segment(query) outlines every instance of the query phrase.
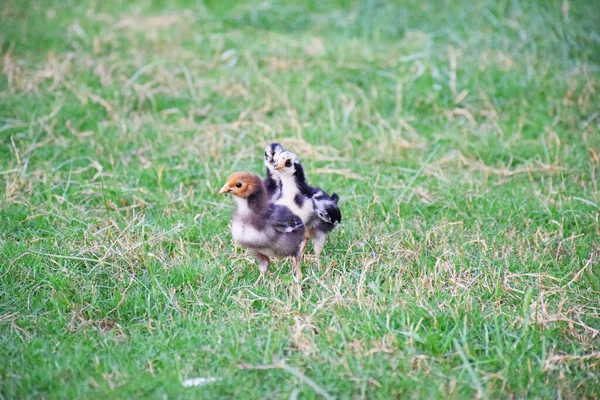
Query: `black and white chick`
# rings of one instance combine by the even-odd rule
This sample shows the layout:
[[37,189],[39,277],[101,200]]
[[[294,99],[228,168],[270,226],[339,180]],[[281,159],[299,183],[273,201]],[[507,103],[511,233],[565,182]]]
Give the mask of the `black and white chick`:
[[301,251],[305,238],[305,227],[301,219],[284,206],[275,204],[268,199],[266,190],[260,177],[254,174],[246,172],[237,172],[230,175],[219,193],[231,194],[237,203],[237,209],[233,212],[232,223],[232,235],[234,242],[252,250],[258,260],[260,273],[259,282],[270,266],[270,258],[277,258],[294,257],[294,265],[298,281],[303,278],[300,268]]
[[281,180],[279,176],[276,172],[274,166],[274,158],[275,154],[285,151],[284,147],[278,143],[272,143],[265,147],[264,159],[264,163],[266,168],[266,175],[263,181],[268,197],[272,200],[276,200],[280,196],[281,192]]
[[[295,154],[286,150],[275,154],[274,159],[274,167],[281,180],[281,194],[276,201],[277,204],[284,205],[301,218],[306,227],[307,237],[312,239],[315,254],[319,256],[324,247],[326,237],[343,219],[338,205],[339,197],[335,192],[330,196],[324,191],[318,188],[310,186],[307,182],[299,157]],[[303,247],[307,244],[305,240]]]

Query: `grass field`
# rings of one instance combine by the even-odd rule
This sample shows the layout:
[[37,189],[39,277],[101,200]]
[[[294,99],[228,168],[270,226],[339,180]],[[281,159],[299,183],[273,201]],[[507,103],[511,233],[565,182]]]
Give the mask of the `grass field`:
[[[594,1],[334,1],[139,1],[5,0],[0,7],[0,398],[523,398],[600,398],[600,10]],[[344,220],[328,240],[320,265],[312,254],[303,259],[304,280],[300,288],[294,281],[291,261],[279,262],[257,287],[258,270],[250,253],[232,246],[229,224],[234,202],[217,192],[231,172],[244,169],[263,174],[262,148],[275,139],[301,156],[311,182],[340,195]],[[217,377],[201,386],[183,387],[184,379]]]

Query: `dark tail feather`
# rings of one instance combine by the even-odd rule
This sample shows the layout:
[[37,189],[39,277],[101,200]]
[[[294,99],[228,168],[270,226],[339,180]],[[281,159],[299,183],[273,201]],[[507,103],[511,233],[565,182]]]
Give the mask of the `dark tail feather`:
[[342,215],[340,210],[338,206],[330,203],[329,207],[327,207],[327,213],[331,223],[340,223],[342,219]]
[[331,196],[331,200],[335,202],[337,204],[339,200],[339,196],[335,193],[334,192]]

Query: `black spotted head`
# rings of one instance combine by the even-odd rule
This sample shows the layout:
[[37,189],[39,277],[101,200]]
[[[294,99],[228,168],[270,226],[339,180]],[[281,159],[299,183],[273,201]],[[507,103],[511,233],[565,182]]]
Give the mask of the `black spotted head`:
[[272,143],[267,145],[265,149],[264,158],[264,162],[266,167],[272,172],[274,171],[274,157],[279,153],[286,151],[284,147],[278,143]]

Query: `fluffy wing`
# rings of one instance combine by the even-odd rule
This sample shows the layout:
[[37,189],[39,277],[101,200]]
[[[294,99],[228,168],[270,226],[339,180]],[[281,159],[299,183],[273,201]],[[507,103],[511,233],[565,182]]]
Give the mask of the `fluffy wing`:
[[275,230],[280,233],[288,233],[296,231],[303,230],[304,226],[301,219],[290,211],[287,207],[279,205],[273,205],[274,209],[271,218],[271,223]]
[[315,211],[321,220],[322,219],[324,221],[334,225],[341,222],[342,217],[341,212],[337,203],[339,200],[339,196],[334,193],[331,197],[326,193],[319,190],[312,198]]
[[327,205],[326,210],[326,211],[328,218],[334,225],[340,223],[342,219],[342,215],[340,210],[337,204],[332,202]]

